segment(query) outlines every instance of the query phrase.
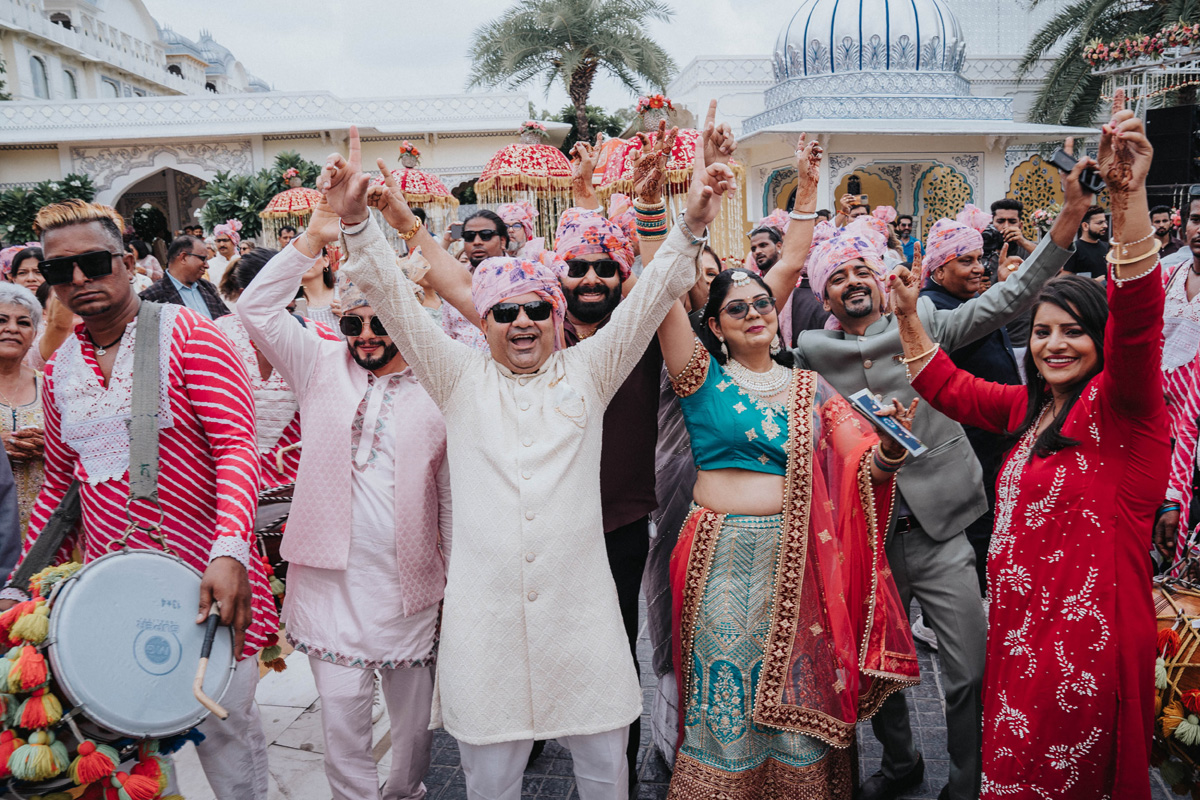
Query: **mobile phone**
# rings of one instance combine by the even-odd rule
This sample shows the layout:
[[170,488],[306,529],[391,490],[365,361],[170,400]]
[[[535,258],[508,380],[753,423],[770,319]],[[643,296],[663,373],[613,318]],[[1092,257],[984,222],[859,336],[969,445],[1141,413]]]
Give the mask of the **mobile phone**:
[[[1097,194],[1104,189],[1105,185],[1104,181],[1095,169],[1090,168],[1084,170],[1080,176],[1080,184],[1089,192]],[[1067,173],[1071,171],[1079,160],[1067,153],[1061,148],[1057,148],[1050,160],[1060,171]]]
[[864,194],[857,194],[857,201],[858,205],[867,206],[869,205],[869,200],[868,195]]
[[929,449],[907,429],[890,416],[879,416],[883,408],[868,389],[863,389],[848,398],[852,405],[863,414],[886,434],[906,449],[912,456],[918,457]]
[[451,239],[456,241],[462,239],[463,223],[459,222],[453,222],[450,227],[450,235]]

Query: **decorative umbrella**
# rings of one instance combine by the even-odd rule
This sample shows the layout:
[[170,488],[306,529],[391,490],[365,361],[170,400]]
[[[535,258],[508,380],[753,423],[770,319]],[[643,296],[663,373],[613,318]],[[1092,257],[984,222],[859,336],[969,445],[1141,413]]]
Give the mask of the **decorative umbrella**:
[[287,224],[297,229],[304,226],[322,197],[321,192],[301,186],[302,181],[291,168],[285,175],[291,188],[275,195],[259,215],[264,222],[264,232],[270,237],[268,241],[278,237],[281,228]]
[[[745,168],[736,162],[730,162],[739,188],[724,198],[720,215],[709,229],[712,247],[720,256],[742,258],[746,251],[745,223],[746,215]],[[686,198],[692,177],[696,150],[700,142],[700,132],[695,129],[682,129],[678,131],[667,169],[667,181],[664,187],[664,198],[668,207],[668,221],[673,221],[686,205]],[[597,191],[598,198],[605,204],[611,195],[618,192],[633,195],[633,156],[642,150],[642,140],[633,137],[609,157]],[[658,121],[663,118],[664,107],[672,108],[669,100],[656,95],[649,100],[659,99],[661,104],[643,107],[645,98],[639,102],[638,109],[642,116],[644,128],[651,143],[656,142]]]
[[[426,212],[430,229],[436,239],[452,219],[456,218],[459,202],[437,176],[417,168],[420,163],[420,151],[406,139],[400,146],[400,159],[403,169],[391,171],[411,208],[423,208]],[[377,221],[393,245],[399,247],[400,240],[397,233],[384,223],[378,211],[372,208],[372,214],[377,216]],[[381,185],[384,181],[381,175],[374,181]]]
[[552,244],[553,235],[561,212],[572,205],[571,175],[573,167],[564,154],[555,147],[539,142],[546,135],[545,126],[531,120],[521,127],[521,141],[504,147],[488,161],[475,187],[476,195],[482,203],[491,205],[524,200],[534,205],[539,212],[535,225],[537,235],[546,237],[548,247]]

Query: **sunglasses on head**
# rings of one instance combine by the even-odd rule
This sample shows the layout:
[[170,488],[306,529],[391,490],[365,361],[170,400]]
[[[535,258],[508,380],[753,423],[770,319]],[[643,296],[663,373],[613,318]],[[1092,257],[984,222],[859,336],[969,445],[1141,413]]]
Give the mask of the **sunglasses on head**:
[[113,259],[122,255],[103,250],[99,250],[81,254],[61,257],[40,261],[38,267],[47,284],[52,286],[67,284],[73,281],[75,267],[78,266],[86,279],[94,279],[112,274],[113,269],[112,264]]
[[734,319],[742,319],[748,315],[751,305],[760,316],[764,316],[775,309],[775,304],[774,300],[768,297],[759,297],[750,302],[742,300],[736,300],[729,303],[723,307],[722,311]]
[[[342,333],[348,337],[354,337],[362,335],[364,328],[364,321],[362,317],[352,314],[347,313],[339,319],[339,327]],[[377,315],[370,320],[370,329],[373,334],[380,337],[388,335],[380,318]]]
[[480,231],[464,231],[462,235],[463,240],[469,243],[474,242],[477,237],[483,242],[487,242],[500,235],[496,230],[482,230]]
[[568,277],[576,279],[585,277],[590,269],[594,269],[597,276],[602,279],[611,278],[618,274],[620,265],[617,261],[610,259],[605,259],[594,261],[588,261],[580,259],[567,260],[567,273]]
[[525,310],[526,315],[530,321],[542,321],[549,318],[553,307],[549,301],[543,300],[535,300],[523,304],[513,303],[499,303],[492,307],[491,314],[494,321],[498,323],[512,323],[516,321],[521,309]]

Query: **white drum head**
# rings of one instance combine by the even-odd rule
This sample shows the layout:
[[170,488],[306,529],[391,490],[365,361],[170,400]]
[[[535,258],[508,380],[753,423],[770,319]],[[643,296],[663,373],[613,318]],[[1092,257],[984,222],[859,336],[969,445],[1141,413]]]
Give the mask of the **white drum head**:
[[[154,551],[136,550],[108,554],[94,561],[63,584],[52,606],[47,650],[52,676],[65,698],[96,723],[124,735],[139,738],[160,738],[186,732],[209,714],[194,697],[192,688],[204,635],[204,626],[195,624],[201,577],[196,570],[174,557]],[[221,626],[214,642],[204,684],[205,693],[219,702],[230,681],[234,665],[232,629]]]

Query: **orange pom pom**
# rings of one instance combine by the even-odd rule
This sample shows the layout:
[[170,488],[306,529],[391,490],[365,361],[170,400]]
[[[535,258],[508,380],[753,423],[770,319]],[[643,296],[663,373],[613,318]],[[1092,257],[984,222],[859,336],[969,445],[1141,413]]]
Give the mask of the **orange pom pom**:
[[14,691],[28,692],[46,683],[48,679],[48,672],[43,654],[31,645],[26,645],[21,648],[21,652],[9,675],[9,690]]
[[1183,693],[1180,699],[1184,707],[1189,711],[1195,714],[1200,714],[1200,690],[1193,689]]
[[13,624],[23,615],[32,611],[36,603],[35,599],[18,603],[6,611],[0,614],[0,635],[8,640]]
[[78,746],[76,759],[69,768],[70,777],[79,785],[90,784],[94,782],[113,775],[118,765],[119,756],[113,748],[106,746],[99,747],[92,740],[85,740]]
[[19,747],[24,745],[25,741],[17,737],[13,730],[4,730],[0,735],[0,777],[8,777],[11,773],[8,767],[8,762],[13,752]]
[[157,780],[143,775],[131,775],[121,772],[116,774],[112,780],[114,787],[119,787],[121,800],[154,800],[160,792],[160,787]]
[[146,756],[131,769],[131,774],[148,777],[156,781],[160,791],[166,788],[168,781],[168,774],[160,756]]
[[1166,658],[1173,658],[1178,652],[1181,646],[1181,640],[1178,632],[1173,629],[1164,629],[1157,632],[1156,650]]

